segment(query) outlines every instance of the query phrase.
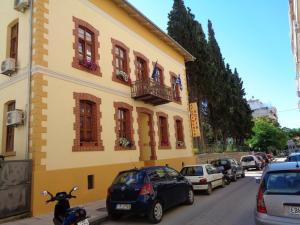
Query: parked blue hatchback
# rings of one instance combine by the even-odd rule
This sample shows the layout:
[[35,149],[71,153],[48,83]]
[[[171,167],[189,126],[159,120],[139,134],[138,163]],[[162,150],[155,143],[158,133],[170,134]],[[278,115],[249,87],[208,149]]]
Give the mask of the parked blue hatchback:
[[118,219],[123,215],[133,214],[146,215],[151,223],[159,223],[162,219],[164,211],[169,208],[184,203],[192,205],[194,201],[194,196],[192,186],[190,182],[174,169],[164,166],[157,166],[155,167],[148,167],[120,172],[117,176],[108,190],[106,204],[108,213],[111,219]]

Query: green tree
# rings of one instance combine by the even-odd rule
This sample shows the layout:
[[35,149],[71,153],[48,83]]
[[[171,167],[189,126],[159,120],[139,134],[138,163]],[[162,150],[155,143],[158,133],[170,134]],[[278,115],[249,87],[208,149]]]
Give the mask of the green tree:
[[247,142],[251,148],[252,148],[257,151],[262,151],[266,152],[280,150],[284,149],[286,145],[288,139],[285,133],[281,128],[277,126],[271,121],[265,118],[257,118],[254,125],[253,130],[253,134],[250,139],[247,140]]

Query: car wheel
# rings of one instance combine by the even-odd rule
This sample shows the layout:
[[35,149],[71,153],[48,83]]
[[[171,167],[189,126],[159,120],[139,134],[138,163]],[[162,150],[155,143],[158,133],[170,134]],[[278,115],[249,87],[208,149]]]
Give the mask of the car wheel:
[[185,204],[190,205],[192,205],[194,202],[194,193],[192,189],[190,188],[188,192],[187,200],[186,200]]
[[232,178],[232,181],[235,182],[237,181],[237,176],[235,172]]
[[122,216],[122,214],[118,213],[116,213],[108,212],[108,217],[112,220],[119,220]]
[[163,215],[163,208],[162,204],[158,201],[156,201],[151,208],[148,214],[148,218],[151,223],[155,224],[159,223],[162,219]]
[[212,186],[209,182],[208,187],[207,191],[206,189],[206,194],[209,195],[211,194],[213,189],[212,190]]
[[244,178],[245,176],[245,172],[243,171],[241,175],[241,178]]
[[224,188],[226,184],[225,182],[225,178],[223,178],[222,181],[221,187]]

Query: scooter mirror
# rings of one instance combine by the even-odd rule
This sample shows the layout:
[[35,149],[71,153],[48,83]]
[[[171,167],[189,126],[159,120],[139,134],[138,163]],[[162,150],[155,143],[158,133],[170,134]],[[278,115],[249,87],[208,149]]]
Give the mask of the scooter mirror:
[[41,193],[42,196],[47,196],[48,194],[48,192],[46,191],[44,191],[42,192]]
[[77,191],[79,189],[78,186],[74,186],[76,187],[73,187],[72,191]]

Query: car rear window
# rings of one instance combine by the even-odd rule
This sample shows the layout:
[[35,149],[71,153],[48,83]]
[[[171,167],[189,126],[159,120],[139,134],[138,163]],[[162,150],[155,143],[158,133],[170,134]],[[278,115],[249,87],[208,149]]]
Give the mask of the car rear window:
[[181,170],[181,174],[184,176],[203,176],[203,170],[202,166],[196,166],[192,167],[186,167]]
[[247,162],[254,161],[254,160],[252,156],[245,156],[247,157],[243,157],[241,161],[243,162]]
[[129,186],[130,185],[141,183],[144,181],[144,173],[143,173],[139,171],[127,171],[119,174],[115,179],[113,183],[114,184],[124,184]]
[[281,172],[273,172],[269,173],[266,175],[264,180],[265,194],[269,194],[290,195],[300,195],[300,171],[285,171]]
[[300,155],[292,155],[294,156],[289,156],[287,159],[288,162],[294,162],[299,161],[300,163]]

